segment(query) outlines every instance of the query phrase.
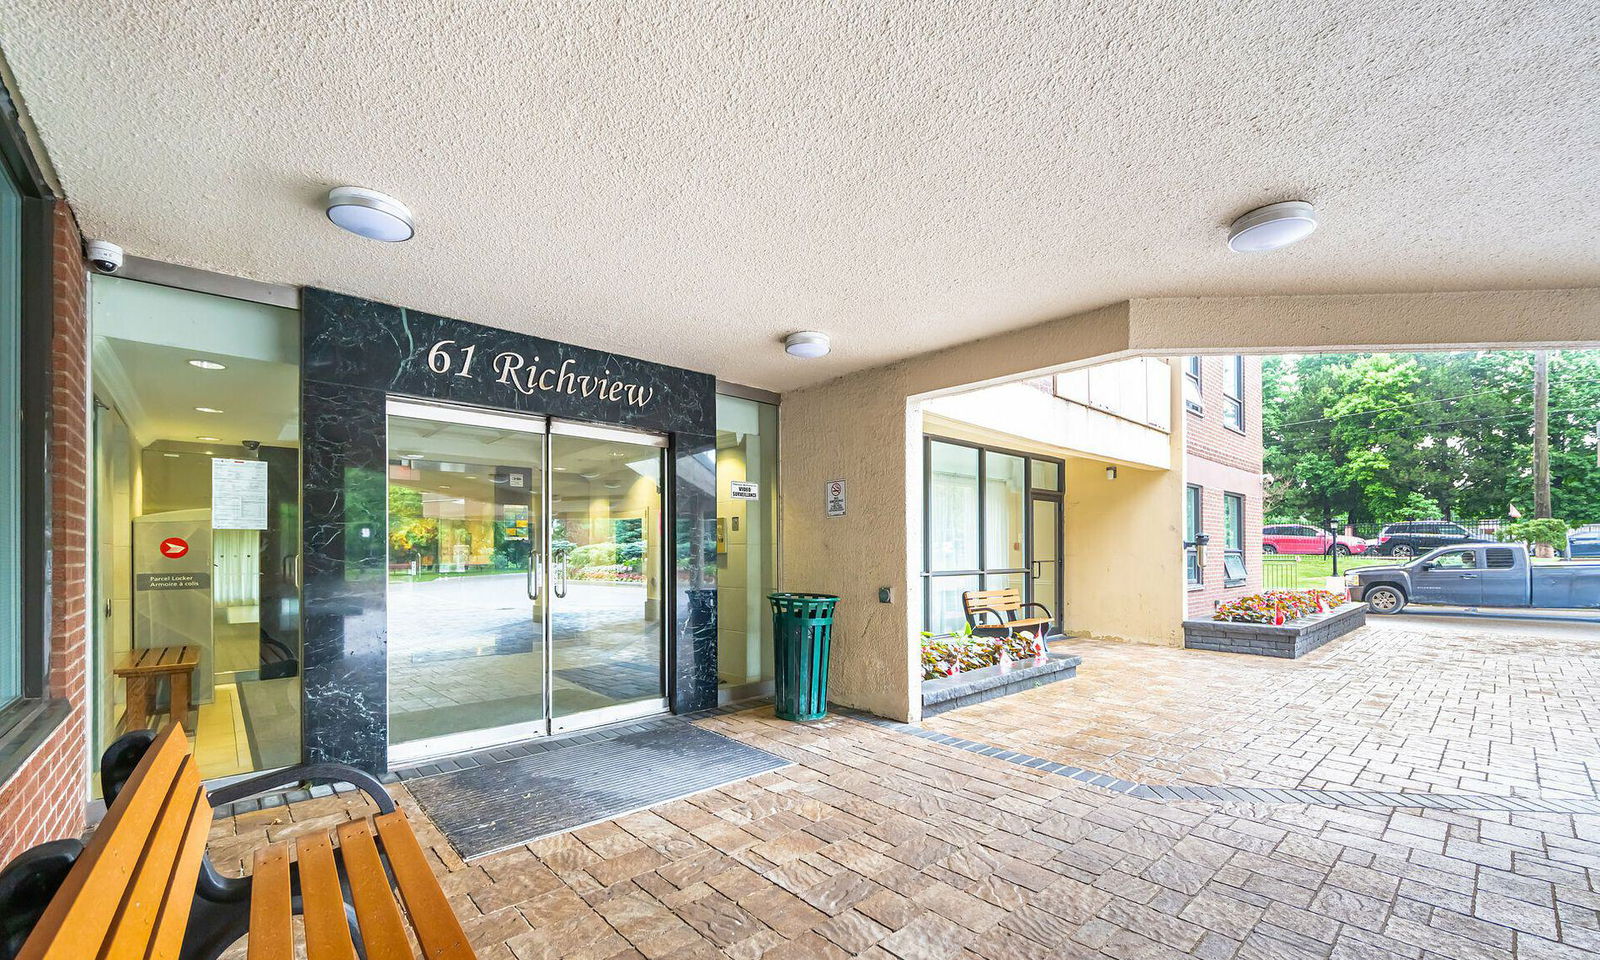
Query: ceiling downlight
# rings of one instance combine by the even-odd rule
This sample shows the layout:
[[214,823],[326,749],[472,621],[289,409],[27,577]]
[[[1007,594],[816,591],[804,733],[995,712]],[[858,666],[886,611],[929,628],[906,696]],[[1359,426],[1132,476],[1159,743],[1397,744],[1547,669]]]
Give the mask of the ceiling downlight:
[[348,186],[341,186],[330,189],[326,201],[326,216],[334,224],[361,237],[392,243],[409,240],[415,235],[413,215],[407,206],[396,198],[370,189]]
[[1264,206],[1250,211],[1235,220],[1229,227],[1228,248],[1237,253],[1266,252],[1283,248],[1301,240],[1310,235],[1318,228],[1319,221],[1313,206],[1305,201],[1287,201]]

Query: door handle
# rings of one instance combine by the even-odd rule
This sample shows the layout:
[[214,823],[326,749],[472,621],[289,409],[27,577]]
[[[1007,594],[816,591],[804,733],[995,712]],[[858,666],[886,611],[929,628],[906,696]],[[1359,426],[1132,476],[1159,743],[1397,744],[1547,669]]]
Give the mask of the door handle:
[[566,559],[564,556],[557,562],[556,573],[556,580],[552,590],[555,597],[564,599],[566,595],[567,577],[567,568]]
[[1041,561],[1036,559],[1031,562],[1032,568],[1032,575],[1033,579],[1039,579],[1042,575]]
[[542,562],[541,552],[537,550],[531,550],[527,573],[527,586],[526,591],[528,599],[535,601],[539,600]]
[[1462,580],[1466,580],[1477,579],[1477,574],[1464,574],[1460,576]]

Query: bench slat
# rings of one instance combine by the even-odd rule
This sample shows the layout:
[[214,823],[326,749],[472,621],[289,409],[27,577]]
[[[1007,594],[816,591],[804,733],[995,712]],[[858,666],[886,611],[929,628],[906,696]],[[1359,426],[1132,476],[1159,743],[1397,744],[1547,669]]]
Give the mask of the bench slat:
[[475,955],[463,930],[434,875],[403,811],[379,815],[374,819],[418,940],[428,960],[475,960]]
[[253,856],[250,921],[248,940],[248,960],[293,960],[293,948],[289,850],[286,844],[276,843],[256,850]]
[[[210,812],[196,809],[201,803],[201,781],[192,756],[183,756],[178,774],[166,792],[164,803],[156,817],[108,935],[104,954],[109,957],[143,956],[163,913],[166,893],[173,886],[174,877],[197,814],[204,816]],[[186,918],[190,898],[185,895],[181,909]],[[152,952],[151,957],[162,955]]]
[[[97,956],[119,909],[141,855],[152,832],[156,816],[168,799],[169,789],[188,753],[188,743],[181,726],[175,723],[156,738],[99,825],[19,953],[18,960],[77,960]],[[194,871],[186,877],[174,876],[174,882],[185,882],[191,892],[198,873],[198,859]]]
[[[212,818],[212,808],[206,799],[197,772],[195,778],[196,788],[195,801],[177,857],[170,874],[148,957],[152,960],[166,960],[180,955],[193,900],[195,886],[204,856]],[[197,761],[190,755],[189,766],[197,770]]]
[[357,960],[345,913],[343,895],[339,880],[330,837],[324,830],[298,837],[295,841],[302,898],[307,960]]
[[373,825],[364,819],[340,825],[336,832],[365,949],[369,958],[410,958],[413,953],[405,932],[403,918],[390,887],[387,874],[379,856]]

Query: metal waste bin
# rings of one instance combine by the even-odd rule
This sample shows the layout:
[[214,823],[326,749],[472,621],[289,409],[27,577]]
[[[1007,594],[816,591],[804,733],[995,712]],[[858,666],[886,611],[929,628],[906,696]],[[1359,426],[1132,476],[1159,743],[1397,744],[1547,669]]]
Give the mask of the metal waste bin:
[[778,718],[793,721],[810,721],[822,719],[826,715],[829,660],[835,607],[839,598],[833,595],[805,593],[773,593],[768,598],[773,610],[775,667],[774,671],[775,713]]

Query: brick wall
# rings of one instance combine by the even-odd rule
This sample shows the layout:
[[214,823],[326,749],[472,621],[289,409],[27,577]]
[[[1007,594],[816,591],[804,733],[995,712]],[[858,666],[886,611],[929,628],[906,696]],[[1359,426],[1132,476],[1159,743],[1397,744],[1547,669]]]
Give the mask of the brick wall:
[[57,200],[54,218],[54,327],[52,335],[51,516],[52,631],[50,653],[49,696],[65,699],[73,706],[70,715],[8,782],[0,785],[0,864],[29,847],[49,839],[76,836],[85,828],[88,637],[87,518],[89,432],[87,406],[88,388],[86,278],[79,231],[66,203]]
[[[1263,443],[1261,413],[1261,364],[1259,358],[1245,357],[1244,432],[1231,429],[1223,425],[1223,399],[1229,364],[1227,357],[1201,357],[1201,393],[1203,412],[1185,411],[1185,482],[1201,486],[1201,527],[1211,539],[1201,587],[1188,589],[1186,606],[1189,617],[1209,615],[1216,603],[1259,591],[1262,586],[1261,552]],[[1244,556],[1247,576],[1242,586],[1224,586],[1224,493],[1244,495]]]

